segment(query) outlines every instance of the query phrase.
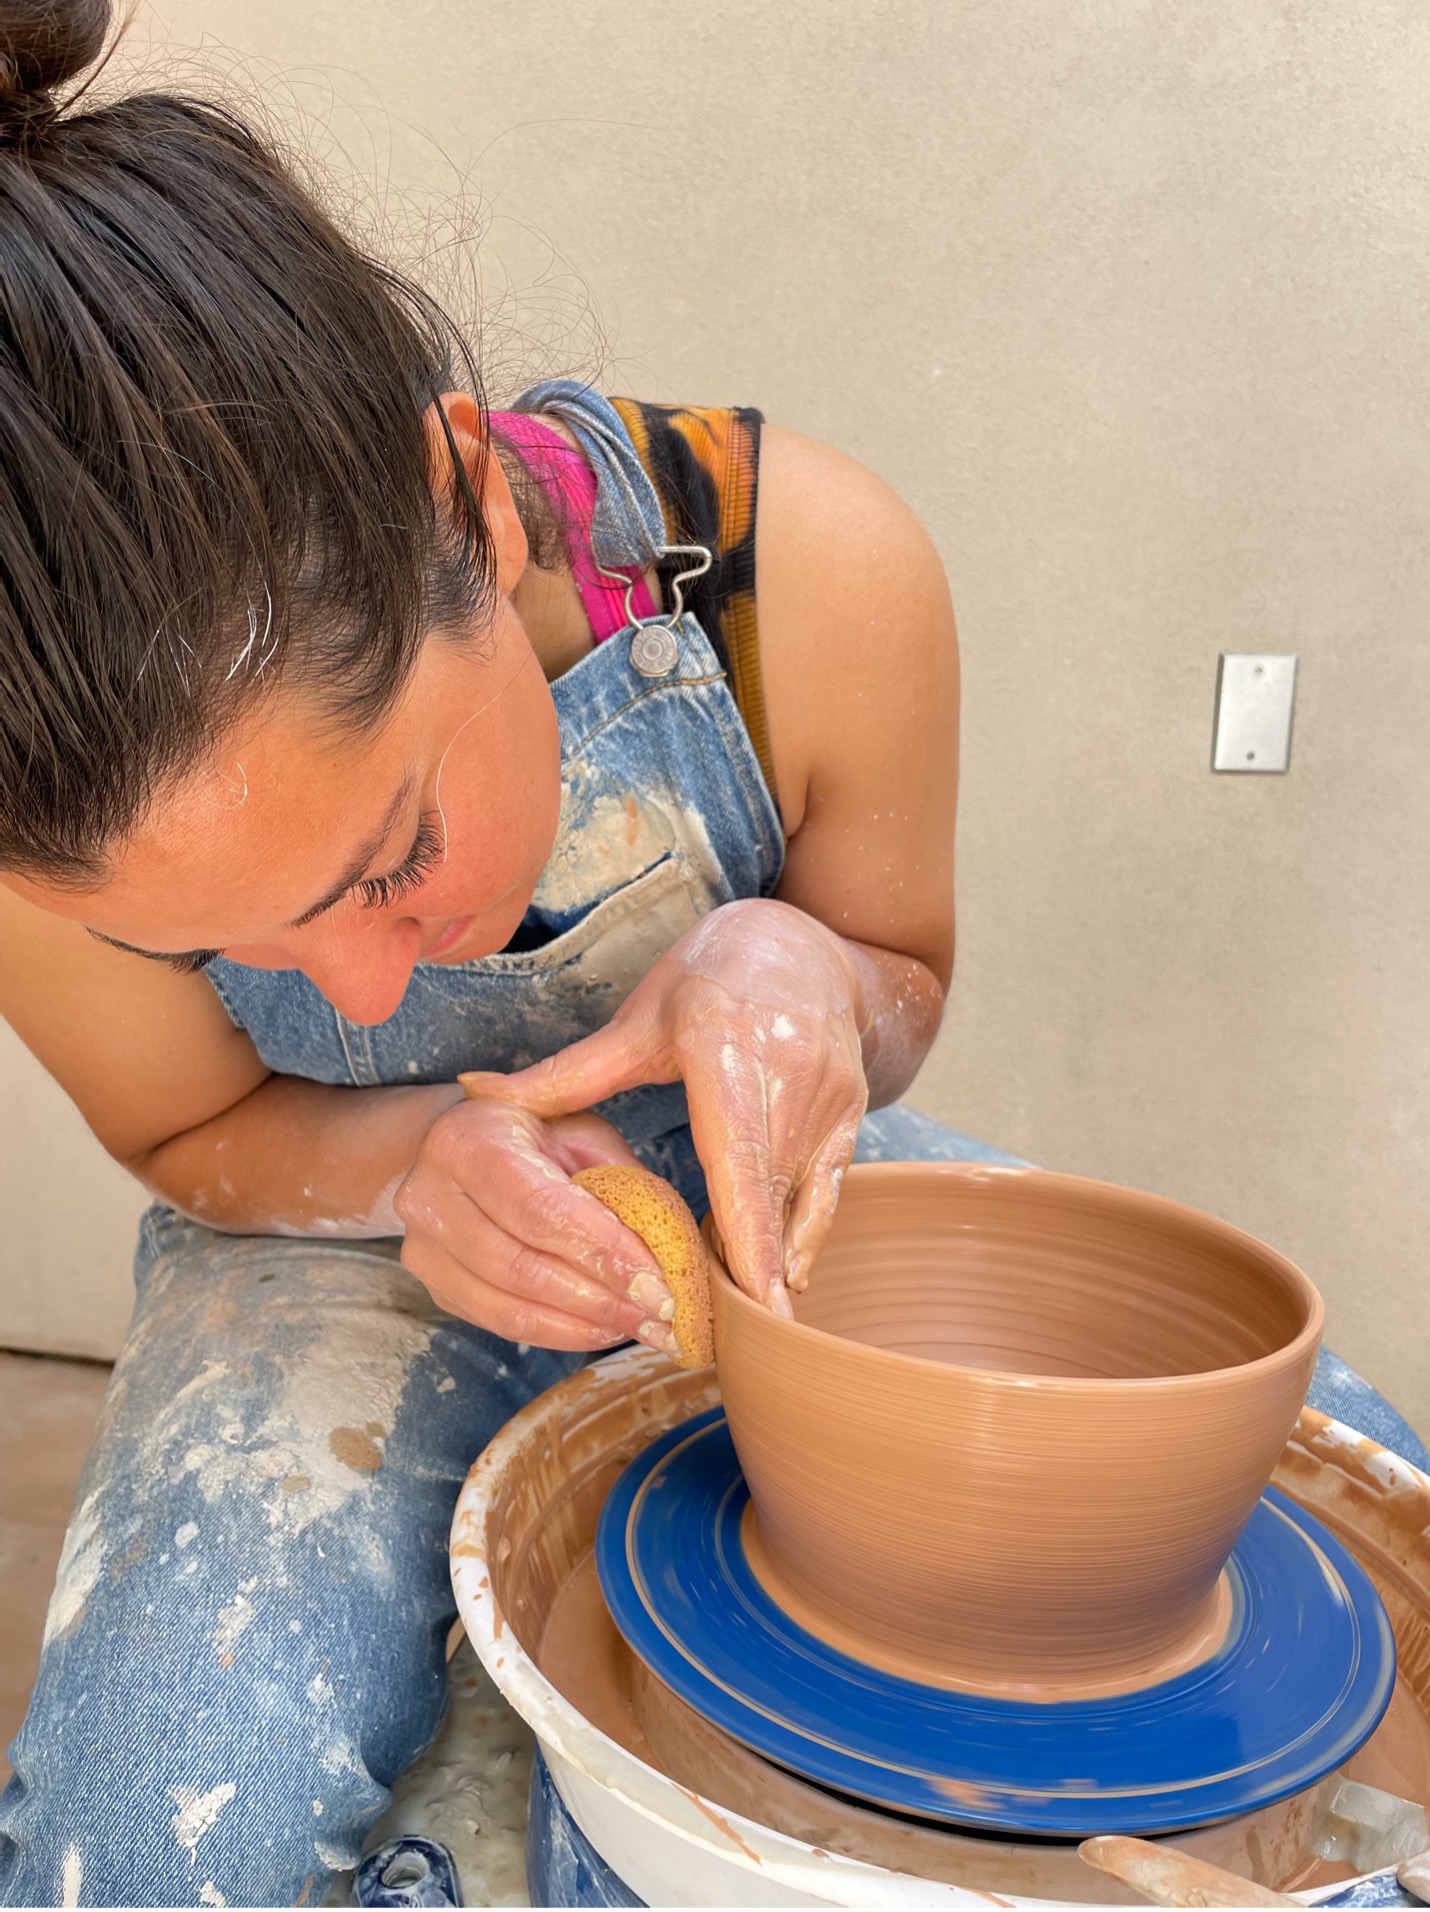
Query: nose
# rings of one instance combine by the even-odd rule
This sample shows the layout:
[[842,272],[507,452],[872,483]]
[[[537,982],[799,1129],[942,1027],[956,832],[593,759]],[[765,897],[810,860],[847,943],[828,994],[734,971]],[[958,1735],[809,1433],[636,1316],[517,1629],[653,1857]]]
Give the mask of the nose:
[[400,1005],[421,950],[421,927],[414,918],[378,916],[362,925],[314,923],[306,929],[297,965],[342,1017],[355,1024],[372,1025],[386,1021]]

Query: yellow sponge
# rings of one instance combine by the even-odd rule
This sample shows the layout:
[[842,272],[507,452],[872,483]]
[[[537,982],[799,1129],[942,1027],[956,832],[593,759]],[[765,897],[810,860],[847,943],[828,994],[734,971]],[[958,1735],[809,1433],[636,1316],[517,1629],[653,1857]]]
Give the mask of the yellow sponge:
[[603,1163],[578,1171],[572,1178],[575,1184],[590,1192],[646,1243],[656,1258],[675,1301],[673,1327],[682,1367],[698,1368],[714,1361],[709,1268],[704,1242],[689,1207],[670,1184],[644,1167]]

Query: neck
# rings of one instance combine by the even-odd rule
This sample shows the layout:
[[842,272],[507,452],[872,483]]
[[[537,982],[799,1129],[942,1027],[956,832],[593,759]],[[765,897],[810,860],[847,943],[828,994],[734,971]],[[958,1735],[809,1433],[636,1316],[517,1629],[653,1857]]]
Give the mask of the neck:
[[528,563],[510,597],[547,680],[552,681],[574,666],[593,648],[592,633],[577,588],[568,570],[548,571]]

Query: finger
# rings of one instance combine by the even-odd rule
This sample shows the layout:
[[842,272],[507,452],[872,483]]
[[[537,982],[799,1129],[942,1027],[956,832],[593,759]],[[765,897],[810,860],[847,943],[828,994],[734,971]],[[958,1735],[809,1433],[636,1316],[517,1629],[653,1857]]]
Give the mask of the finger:
[[[588,1111],[582,1115],[560,1115],[544,1125],[553,1156],[571,1177],[583,1168],[613,1165],[641,1169],[644,1163],[615,1125]],[[589,1207],[585,1212],[589,1228],[600,1229],[600,1236],[612,1235],[612,1222],[616,1222],[616,1233],[625,1243],[625,1268],[637,1270],[624,1292],[655,1321],[675,1320],[675,1298],[665,1282],[665,1274],[650,1247],[587,1188],[574,1191],[603,1210],[599,1217]]]
[[572,1175],[583,1168],[600,1165],[642,1166],[639,1158],[616,1127],[593,1112],[555,1118],[547,1123],[547,1133],[553,1157]]
[[466,1094],[508,1102],[546,1119],[591,1109],[592,1105],[624,1090],[649,1082],[672,1080],[678,1073],[653,1021],[640,1014],[619,1019],[542,1061],[508,1076],[471,1072],[458,1077]]
[[618,1344],[628,1337],[556,1307],[493,1287],[429,1237],[404,1246],[403,1263],[426,1286],[436,1302],[448,1312],[514,1342],[557,1349],[589,1351]]
[[786,1189],[779,1186],[773,1173],[767,1137],[760,1130],[733,1140],[722,1119],[711,1120],[700,1103],[692,1098],[692,1132],[706,1175],[716,1225],[724,1245],[726,1265],[738,1285],[753,1298],[785,1317],[793,1313],[783,1281],[783,1247]]
[[609,1294],[638,1306],[641,1317],[660,1316],[664,1308],[673,1316],[674,1304],[657,1259],[645,1242],[589,1191],[576,1186],[561,1171],[543,1190],[536,1205],[510,1199],[516,1191],[495,1189],[482,1205],[494,1222],[516,1241],[562,1265],[573,1265]]
[[855,1109],[846,1113],[825,1138],[794,1196],[785,1233],[785,1278],[787,1286],[797,1294],[807,1287],[810,1269],[823,1246],[832,1225],[844,1174],[852,1157],[863,1109]]
[[780,1186],[775,1175],[771,1125],[774,1114],[772,1089],[756,1047],[736,1033],[719,1045],[718,1060],[692,1046],[686,1077],[693,1140],[705,1171],[715,1224],[724,1243],[726,1265],[737,1284],[754,1299],[784,1315],[791,1311],[783,1283],[783,1238],[788,1180]]
[[[517,1200],[508,1212],[496,1211],[459,1188],[449,1188],[442,1202],[423,1208],[418,1200],[407,1202],[408,1240],[426,1237],[485,1282],[534,1304],[553,1308],[616,1335],[634,1335],[645,1321],[659,1317],[666,1292],[663,1283],[636,1298],[630,1289],[650,1284],[649,1252],[637,1241],[644,1262],[625,1264],[625,1231],[604,1207],[551,1171],[576,1211],[577,1223],[564,1242],[558,1231],[548,1241],[533,1241],[528,1211]],[[590,1218],[598,1228],[606,1221],[615,1240],[614,1253],[593,1252],[579,1230],[589,1201],[597,1212]],[[571,1257],[581,1247],[606,1277]]]
[[[472,1134],[464,1135],[459,1120],[442,1139],[442,1162],[465,1197],[506,1236],[575,1269],[618,1297],[639,1296],[643,1318],[658,1314],[666,1295],[658,1263],[648,1247],[595,1198],[572,1184],[561,1146],[552,1150],[550,1130],[524,1112],[469,1108],[464,1112],[472,1122]],[[512,1126],[494,1137],[490,1125],[493,1119]],[[446,1204],[433,1217],[441,1220]]]

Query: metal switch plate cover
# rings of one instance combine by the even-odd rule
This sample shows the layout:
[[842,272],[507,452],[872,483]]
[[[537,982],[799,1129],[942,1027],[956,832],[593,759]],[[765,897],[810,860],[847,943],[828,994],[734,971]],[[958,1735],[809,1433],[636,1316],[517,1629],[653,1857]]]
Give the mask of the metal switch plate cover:
[[1289,768],[1298,658],[1296,654],[1222,653],[1218,662],[1212,759],[1213,771],[1241,773],[1285,773]]

